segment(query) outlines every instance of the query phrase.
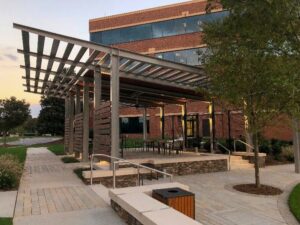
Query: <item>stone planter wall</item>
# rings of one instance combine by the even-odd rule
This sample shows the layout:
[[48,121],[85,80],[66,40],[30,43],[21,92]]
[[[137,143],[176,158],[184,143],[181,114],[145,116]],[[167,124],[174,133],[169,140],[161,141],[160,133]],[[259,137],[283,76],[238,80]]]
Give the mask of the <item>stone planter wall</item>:
[[131,215],[124,209],[118,204],[115,201],[111,200],[111,206],[112,208],[119,216],[121,218],[129,225],[144,225],[136,219],[136,218]]
[[174,175],[178,175],[178,176],[194,174],[201,173],[206,173],[228,171],[227,160],[225,159],[221,159],[219,160],[208,160],[202,161],[182,162],[175,163],[161,164],[155,165],[156,169],[163,171],[165,171]]

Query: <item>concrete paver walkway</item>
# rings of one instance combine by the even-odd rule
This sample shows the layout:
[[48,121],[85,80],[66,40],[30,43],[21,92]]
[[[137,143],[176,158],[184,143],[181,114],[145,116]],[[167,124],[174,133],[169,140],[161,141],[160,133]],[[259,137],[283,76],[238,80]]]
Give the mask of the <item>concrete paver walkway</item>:
[[[196,219],[205,225],[287,225],[285,218],[289,212],[280,210],[280,204],[284,204],[287,205],[287,200],[282,198],[282,196],[275,196],[271,197],[257,196],[242,193],[235,191],[231,188],[233,184],[250,183],[254,183],[254,169],[245,169],[241,170],[235,170],[228,172],[195,175],[175,177],[175,181],[183,183],[190,186],[192,192],[196,193]],[[282,166],[272,166],[261,169],[261,179],[262,183],[272,185],[280,188],[284,190],[296,182],[300,182],[300,175],[294,173],[294,165],[284,165]]]
[[13,216],[15,205],[17,193],[17,191],[2,191],[4,192],[0,192],[0,217],[9,217],[9,218],[13,217]]
[[27,146],[39,144],[43,144],[60,140],[63,138],[59,137],[31,137],[29,138],[21,138],[21,139],[16,141],[8,142],[9,145],[20,145]]
[[107,203],[102,199],[91,189],[80,181],[73,172],[72,169],[64,165],[59,158],[45,148],[29,148],[27,152],[27,157],[25,165],[25,171],[22,177],[17,198],[14,219],[14,225],[55,225],[60,224],[69,225],[97,225],[105,225],[124,224],[121,220],[113,211]]

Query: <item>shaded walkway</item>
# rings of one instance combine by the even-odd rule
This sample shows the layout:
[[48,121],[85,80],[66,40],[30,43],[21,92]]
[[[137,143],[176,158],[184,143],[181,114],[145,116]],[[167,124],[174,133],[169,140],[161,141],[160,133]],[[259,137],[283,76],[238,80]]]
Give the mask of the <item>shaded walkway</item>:
[[14,218],[14,225],[23,225],[27,224],[34,225],[55,225],[60,224],[69,225],[83,225],[87,224],[91,225],[95,224],[100,225],[104,225],[123,224],[117,215],[113,211],[108,204],[104,201],[91,189],[80,181],[73,172],[71,168],[66,167],[60,160],[60,158],[56,156],[45,148],[29,148],[27,152],[27,157],[25,165],[25,171],[22,178],[18,194]]

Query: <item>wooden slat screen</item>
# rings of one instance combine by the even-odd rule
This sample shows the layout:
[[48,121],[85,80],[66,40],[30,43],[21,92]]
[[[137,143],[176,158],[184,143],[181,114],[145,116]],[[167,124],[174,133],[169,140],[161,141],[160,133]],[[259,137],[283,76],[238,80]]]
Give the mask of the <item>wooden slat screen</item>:
[[101,104],[94,112],[94,133],[93,148],[93,152],[96,154],[102,154],[111,155],[111,103],[112,102],[108,101],[106,102],[101,103]]
[[78,152],[82,152],[83,150],[83,113],[82,113],[75,115],[74,124],[74,151]]
[[65,151],[69,151],[69,145],[70,139],[69,141],[70,135],[70,120],[69,118],[65,118],[65,122],[64,133],[64,141]]

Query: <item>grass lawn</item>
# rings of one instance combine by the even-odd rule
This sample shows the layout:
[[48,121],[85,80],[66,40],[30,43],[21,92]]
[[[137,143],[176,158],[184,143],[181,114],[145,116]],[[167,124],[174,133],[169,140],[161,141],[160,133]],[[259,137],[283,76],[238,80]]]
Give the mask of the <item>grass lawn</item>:
[[[7,143],[10,142],[16,141],[20,139],[20,137],[6,137],[6,141]],[[3,143],[4,139],[3,141],[3,137],[0,137],[0,143]]]
[[24,163],[26,158],[26,147],[21,146],[19,147],[10,147],[4,148],[6,147],[0,147],[0,155],[6,154],[10,154],[14,155],[19,159],[20,163]]
[[64,144],[55,144],[47,146],[49,150],[55,154],[56,155],[65,155],[64,148]]
[[289,206],[291,211],[299,222],[300,222],[300,184],[299,184],[295,186],[291,193],[289,197]]
[[0,225],[13,225],[12,218],[0,218]]

